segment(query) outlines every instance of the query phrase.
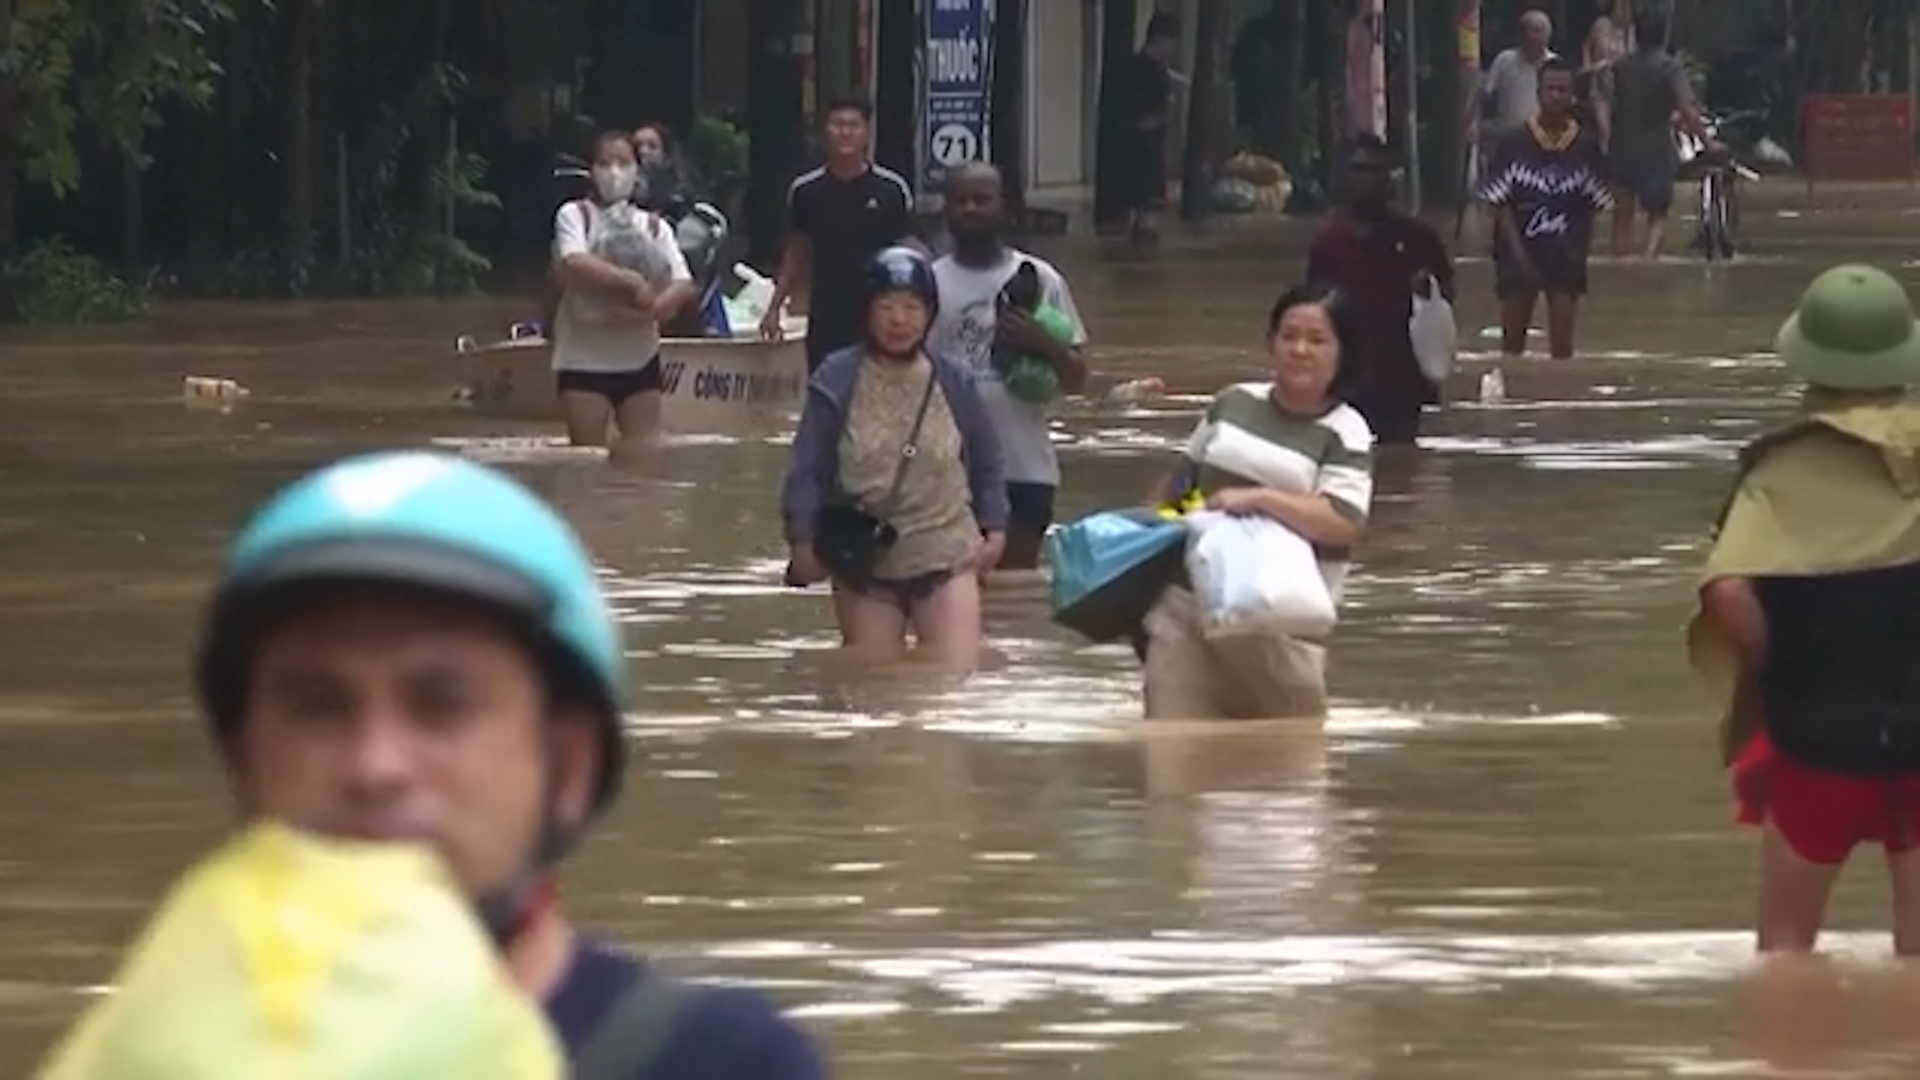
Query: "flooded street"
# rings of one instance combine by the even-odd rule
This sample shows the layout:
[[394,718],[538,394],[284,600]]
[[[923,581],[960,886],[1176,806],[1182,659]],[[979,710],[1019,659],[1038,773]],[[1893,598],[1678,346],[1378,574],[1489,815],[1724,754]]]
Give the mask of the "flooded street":
[[[138,330],[34,332],[0,342],[0,1045],[0,1076],[24,1075],[176,871],[230,822],[221,778],[191,710],[186,660],[199,605],[224,543],[254,500],[302,469],[349,450],[438,442],[511,464],[576,521],[611,577],[641,686],[633,727],[639,777],[568,879],[578,919],[697,974],[765,985],[824,1039],[843,1077],[1429,1078],[1765,1075],[1742,1064],[1784,1047],[1844,1076],[1911,1076],[1920,1057],[1919,993],[1877,966],[1883,935],[1831,934],[1845,972],[1759,980],[1750,973],[1751,836],[1734,830],[1704,701],[1684,663],[1679,632],[1735,447],[1792,402],[1768,348],[1794,297],[1819,268],[1849,256],[1898,267],[1916,218],[1884,210],[1753,216],[1762,255],[1738,266],[1596,264],[1576,361],[1507,364],[1504,405],[1470,400],[1491,359],[1492,277],[1484,259],[1462,266],[1467,358],[1420,454],[1383,461],[1375,531],[1356,562],[1332,670],[1336,704],[1325,741],[1282,729],[1140,731],[1137,665],[1125,647],[1090,647],[1047,622],[1044,595],[1028,586],[994,594],[991,632],[1010,663],[960,685],[930,686],[923,674],[853,677],[822,660],[836,639],[825,597],[782,589],[775,497],[785,452],[778,437],[684,439],[642,470],[485,440],[544,431],[476,419],[455,406],[451,341],[525,313],[515,303],[174,307]],[[1175,395],[1142,408],[1069,407],[1062,517],[1139,497],[1220,384],[1258,376],[1265,307],[1300,264],[1300,237],[1247,233],[1144,255],[1076,243],[1058,252],[1091,329],[1102,381],[1159,374]],[[1842,930],[1884,923],[1879,867],[1859,858],[1830,921]],[[182,376],[237,378],[253,395],[230,415],[182,408]]]

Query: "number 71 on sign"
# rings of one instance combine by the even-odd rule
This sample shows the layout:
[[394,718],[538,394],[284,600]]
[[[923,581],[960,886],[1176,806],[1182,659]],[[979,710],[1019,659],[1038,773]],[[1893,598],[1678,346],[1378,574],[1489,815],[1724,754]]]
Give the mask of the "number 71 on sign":
[[980,141],[976,132],[966,124],[948,123],[940,126],[934,131],[931,142],[935,160],[942,166],[952,167],[980,159]]

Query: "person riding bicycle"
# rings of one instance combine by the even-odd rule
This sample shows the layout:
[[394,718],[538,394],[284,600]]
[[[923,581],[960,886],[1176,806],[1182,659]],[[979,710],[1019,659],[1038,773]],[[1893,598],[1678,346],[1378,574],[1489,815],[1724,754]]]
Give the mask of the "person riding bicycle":
[[617,947],[579,934],[560,910],[555,868],[618,797],[625,774],[622,710],[628,695],[622,635],[592,562],[571,528],[533,493],[507,475],[452,455],[400,451],[348,459],[310,474],[270,498],[233,544],[204,623],[197,664],[197,694],[244,817],[362,841],[427,841],[437,848],[496,943],[519,990],[540,1002],[578,1077],[611,1080],[717,1078],[815,1080],[826,1072],[809,1038],[753,990],[689,988]]
[[1634,50],[1611,65],[1611,97],[1607,109],[1610,120],[1608,156],[1612,171],[1615,200],[1612,236],[1613,255],[1624,258],[1632,247],[1637,207],[1648,223],[1643,255],[1651,259],[1660,253],[1679,165],[1672,124],[1677,113],[1682,127],[1711,148],[1716,148],[1697,102],[1683,61],[1668,49],[1669,17],[1657,9],[1637,12],[1633,20]]

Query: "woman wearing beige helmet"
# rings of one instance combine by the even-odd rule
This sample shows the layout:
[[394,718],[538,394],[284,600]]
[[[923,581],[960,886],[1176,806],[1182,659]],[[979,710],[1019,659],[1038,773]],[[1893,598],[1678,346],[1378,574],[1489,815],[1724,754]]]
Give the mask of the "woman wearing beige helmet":
[[1699,610],[1688,633],[1692,662],[1723,699],[1722,747],[1738,804],[1738,820],[1762,830],[1756,941],[1761,952],[1811,952],[1836,878],[1848,854],[1861,843],[1883,846],[1892,880],[1894,948],[1900,955],[1920,955],[1920,407],[1909,393],[1920,381],[1920,331],[1903,285],[1878,268],[1847,264],[1817,277],[1779,333],[1777,348],[1787,370],[1806,384],[1801,415],[1745,447],[1699,592]]

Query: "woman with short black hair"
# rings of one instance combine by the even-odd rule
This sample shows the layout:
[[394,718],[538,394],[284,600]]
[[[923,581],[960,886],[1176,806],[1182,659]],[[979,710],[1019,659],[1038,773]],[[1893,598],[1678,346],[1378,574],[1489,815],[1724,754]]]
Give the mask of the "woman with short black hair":
[[[1189,440],[1182,463],[1161,493],[1174,502],[1197,490],[1212,510],[1272,518],[1312,544],[1330,596],[1338,604],[1351,551],[1364,535],[1372,497],[1373,433],[1360,413],[1341,399],[1355,384],[1360,339],[1356,306],[1344,292],[1323,283],[1289,288],[1270,310],[1266,339],[1272,380],[1237,384],[1218,392]],[[1195,595],[1183,582],[1168,586],[1145,619],[1144,682],[1147,719],[1266,719],[1322,716],[1326,708],[1325,644],[1272,631],[1209,639]]]

